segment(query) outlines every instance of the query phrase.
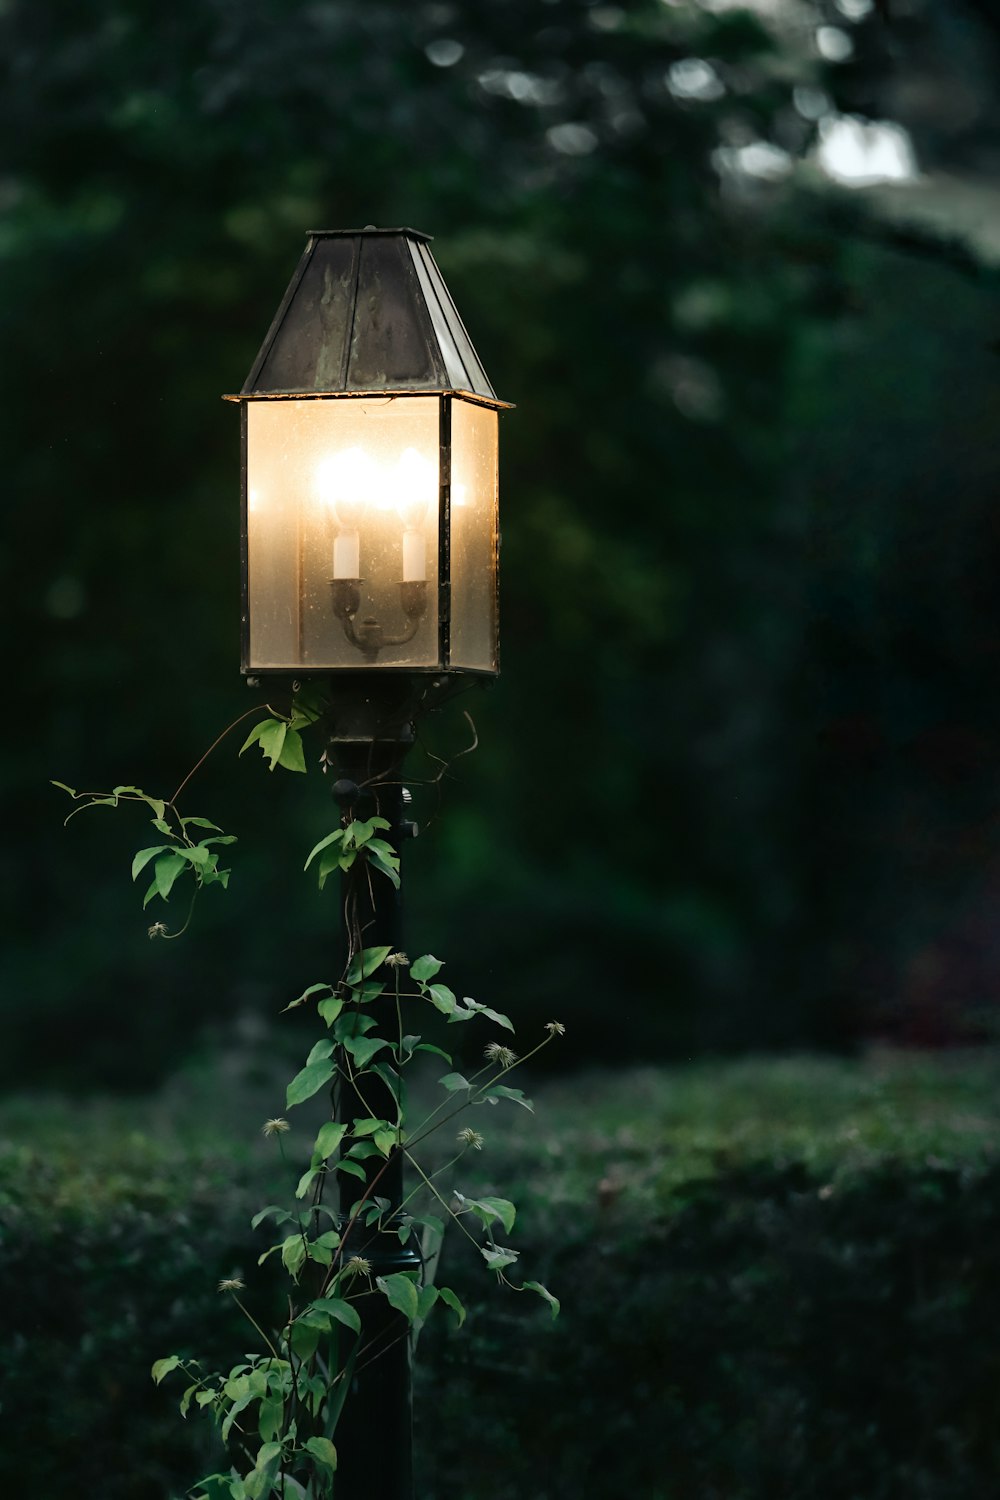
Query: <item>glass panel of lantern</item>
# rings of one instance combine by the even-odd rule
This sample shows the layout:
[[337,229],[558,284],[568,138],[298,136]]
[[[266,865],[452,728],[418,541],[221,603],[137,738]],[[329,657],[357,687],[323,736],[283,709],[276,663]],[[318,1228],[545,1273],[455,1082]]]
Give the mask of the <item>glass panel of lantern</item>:
[[497,410],[499,406],[425,242],[414,230],[314,234],[240,399],[244,413],[245,531],[244,671],[302,672],[381,667],[419,671],[497,671]]
[[337,669],[372,665],[434,667],[440,660],[438,620],[439,397],[406,397],[253,401],[247,403],[247,545],[249,624],[249,667],[257,669]]

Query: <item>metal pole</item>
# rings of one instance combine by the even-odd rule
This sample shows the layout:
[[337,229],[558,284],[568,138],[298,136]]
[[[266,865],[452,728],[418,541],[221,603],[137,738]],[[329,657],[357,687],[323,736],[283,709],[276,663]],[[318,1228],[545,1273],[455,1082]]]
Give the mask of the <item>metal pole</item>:
[[[362,1326],[354,1375],[337,1430],[338,1467],[336,1479],[336,1500],[413,1500],[412,1455],[412,1396],[408,1323],[380,1293],[359,1299]],[[329,750],[339,777],[332,790],[341,807],[358,820],[380,815],[391,825],[383,835],[397,852],[412,827],[405,819],[401,770],[408,743],[402,738],[390,741],[336,739]],[[401,897],[387,878],[361,865],[345,873],[342,881],[343,913],[350,948],[385,946],[398,952],[402,944]],[[420,1256],[413,1244],[401,1245],[394,1231],[377,1232],[364,1226],[362,1213],[350,1233],[342,1257],[361,1256],[371,1264],[371,1278],[420,1269]],[[389,1222],[403,1200],[403,1153],[398,1151],[388,1160],[370,1158],[366,1183],[342,1173],[341,1208],[344,1224],[348,1223],[377,1172],[384,1167],[371,1193],[389,1201],[383,1220]],[[369,1074],[354,1085],[342,1083],[339,1092],[339,1118],[346,1121],[369,1112],[393,1121],[398,1106],[385,1081]],[[377,1023],[374,1034],[394,1038],[397,1027],[395,1000],[389,992],[363,1008]]]

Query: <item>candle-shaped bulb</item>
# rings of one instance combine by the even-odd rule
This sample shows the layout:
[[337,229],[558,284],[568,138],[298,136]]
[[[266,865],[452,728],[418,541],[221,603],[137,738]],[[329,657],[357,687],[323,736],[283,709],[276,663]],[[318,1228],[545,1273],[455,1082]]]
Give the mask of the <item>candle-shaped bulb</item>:
[[426,539],[424,527],[437,490],[437,467],[416,449],[410,446],[402,454],[397,465],[396,486],[396,508],[404,526],[403,541],[403,582],[426,581]]
[[318,463],[315,475],[315,488],[320,499],[330,510],[338,528],[333,547],[333,579],[355,579],[360,577],[360,540],[357,526],[363,515],[368,495],[371,489],[373,462],[363,449],[353,448],[329,455]]

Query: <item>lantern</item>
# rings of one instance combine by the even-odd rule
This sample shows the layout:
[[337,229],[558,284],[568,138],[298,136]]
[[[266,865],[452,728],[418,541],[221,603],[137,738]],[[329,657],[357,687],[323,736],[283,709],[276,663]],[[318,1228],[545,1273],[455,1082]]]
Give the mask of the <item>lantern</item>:
[[410,673],[497,673],[497,446],[498,402],[430,252],[427,236],[410,229],[313,232],[242,392],[232,397],[242,408],[243,478],[243,673],[302,675],[376,669]]

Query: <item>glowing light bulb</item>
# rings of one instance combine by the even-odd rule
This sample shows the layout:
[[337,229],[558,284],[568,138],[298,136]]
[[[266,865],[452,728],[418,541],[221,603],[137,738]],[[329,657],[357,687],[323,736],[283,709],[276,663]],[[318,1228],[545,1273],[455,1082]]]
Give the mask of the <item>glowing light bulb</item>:
[[317,465],[314,482],[317,496],[331,511],[339,528],[333,547],[333,579],[357,579],[360,575],[360,541],[357,528],[373,486],[375,466],[367,453],[361,448],[351,448],[327,456]]
[[356,526],[361,517],[367,498],[374,486],[375,466],[371,458],[363,449],[355,447],[328,455],[320,461],[315,472],[315,488],[319,499],[330,508],[339,524],[346,527]]
[[431,462],[415,448],[411,447],[404,450],[396,466],[396,507],[405,526],[416,527],[426,520],[428,510],[436,495],[438,485],[437,466]]
[[396,508],[404,526],[403,543],[403,582],[426,581],[426,538],[422,529],[437,491],[438,480],[436,466],[416,449],[410,446],[403,451],[397,464],[395,478]]

